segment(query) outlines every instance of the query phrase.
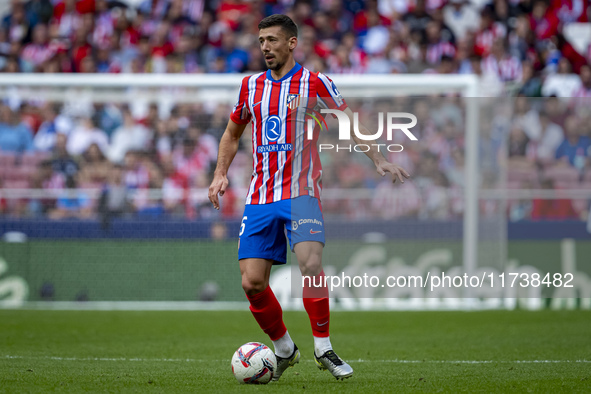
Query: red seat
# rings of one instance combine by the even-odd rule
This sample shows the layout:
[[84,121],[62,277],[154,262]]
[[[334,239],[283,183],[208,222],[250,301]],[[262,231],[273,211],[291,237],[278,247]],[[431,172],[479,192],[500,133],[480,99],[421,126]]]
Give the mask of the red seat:
[[25,180],[28,182],[33,174],[37,171],[36,167],[22,166],[14,167],[5,169],[4,174],[4,178],[8,180]]
[[537,183],[539,175],[537,170],[534,168],[529,169],[525,169],[519,168],[521,169],[509,169],[507,173],[507,180],[510,182],[524,182]]
[[577,181],[570,180],[568,179],[564,180],[560,178],[554,180],[554,188],[557,189],[579,189],[581,184]]
[[571,182],[578,183],[580,175],[577,169],[572,167],[558,166],[548,168],[544,172],[544,177],[552,179],[555,182]]
[[34,153],[27,153],[22,155],[21,160],[21,165],[30,166],[35,166],[42,161],[51,158],[51,154],[43,152],[36,152]]
[[102,185],[103,186],[101,183],[93,182],[82,182],[78,184],[77,188],[80,189],[102,189]]
[[585,181],[581,182],[578,188],[578,189],[587,191],[589,192],[589,196],[587,196],[586,201],[590,201],[591,199],[591,180],[589,181]]
[[572,200],[572,204],[575,211],[579,212],[579,213],[589,209],[589,202],[591,199],[591,180],[587,181],[584,181],[578,184],[577,185],[576,189],[581,190],[585,190],[590,192],[590,195],[586,198],[580,199],[576,199]]
[[28,189],[30,184],[28,180],[8,180],[8,179],[4,181],[4,183],[3,188],[8,189]]
[[11,152],[0,152],[0,167],[9,167],[14,165],[15,163],[16,154]]
[[523,189],[523,182],[519,180],[508,180],[506,183],[506,188],[516,190]]

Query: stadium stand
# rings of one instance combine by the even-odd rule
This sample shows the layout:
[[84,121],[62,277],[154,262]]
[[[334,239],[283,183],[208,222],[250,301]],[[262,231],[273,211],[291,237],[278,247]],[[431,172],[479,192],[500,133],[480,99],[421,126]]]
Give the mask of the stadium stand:
[[[514,117],[507,122],[493,120],[487,135],[491,142],[483,153],[493,174],[500,154],[506,150],[509,160],[508,188],[533,187],[560,189],[585,189],[591,182],[591,123],[586,98],[591,97],[590,43],[573,45],[567,37],[568,25],[589,22],[589,0],[495,0],[322,1],[162,0],[125,1],[121,0],[12,0],[0,26],[0,68],[1,72],[80,73],[256,73],[264,68],[258,47],[256,24],[263,16],[273,13],[288,13],[301,27],[296,59],[309,69],[330,74],[351,73],[473,73],[480,76],[484,95],[517,96]],[[198,105],[178,104],[165,117],[153,106],[146,116],[134,117],[127,106],[96,104],[87,114],[73,114],[60,103],[6,101],[0,105],[0,179],[5,189],[37,188],[60,191],[75,184],[84,196],[67,206],[65,198],[43,199],[29,198],[0,200],[2,214],[17,217],[43,215],[60,219],[69,208],[84,217],[97,216],[105,203],[96,200],[111,187],[122,184],[113,173],[120,171],[125,189],[134,192],[129,204],[118,204],[117,215],[169,215],[191,218],[209,218],[216,214],[201,195],[192,195],[188,190],[207,186],[230,108],[224,105],[212,110]],[[417,176],[417,182],[405,186],[400,195],[416,196],[412,207],[383,197],[389,186],[365,183],[369,169],[361,164],[337,169],[338,157],[326,159],[327,187],[354,188],[362,186],[377,190],[373,202],[389,206],[388,215],[430,219],[456,218],[462,211],[463,133],[454,120],[464,109],[452,98],[442,100],[429,112],[429,98],[414,104],[422,126],[420,143],[394,158]],[[229,219],[241,215],[241,190],[248,184],[250,160],[247,147],[240,151],[229,176],[235,189],[228,194],[222,215]],[[587,219],[588,203],[567,201],[568,208],[561,210],[569,218]],[[508,214],[511,219],[544,218],[545,208],[535,203],[523,215]],[[152,200],[146,192],[151,189],[161,189],[164,197]],[[96,199],[93,203],[80,202],[85,198]],[[370,214],[356,205],[357,213]],[[544,102],[529,98],[546,97]]]

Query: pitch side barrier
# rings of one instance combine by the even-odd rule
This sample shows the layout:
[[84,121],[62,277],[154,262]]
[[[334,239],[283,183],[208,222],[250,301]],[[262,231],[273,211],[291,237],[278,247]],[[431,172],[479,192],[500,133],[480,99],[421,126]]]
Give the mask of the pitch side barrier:
[[[211,238],[213,221],[192,222],[152,220],[114,221],[107,232],[95,221],[12,220],[0,222],[0,308],[19,307],[42,309],[147,309],[193,310],[237,308],[245,310],[236,259],[236,237],[230,234],[226,239]],[[466,273],[462,267],[462,227],[460,222],[427,222],[411,221],[356,223],[328,220],[325,225],[330,237],[324,252],[325,272],[332,277],[350,277],[355,287],[367,276],[370,286],[334,289],[335,309],[352,310],[412,310],[528,308],[591,308],[591,271],[586,259],[591,253],[591,243],[582,222],[514,223],[509,226],[506,261],[499,265],[480,265],[468,283],[472,285],[478,279],[486,282],[475,287],[475,300],[462,298],[463,287],[455,287]],[[273,269],[271,285],[286,309],[299,309],[302,301],[291,293],[290,265]],[[427,291],[428,287],[403,286],[402,279],[431,278],[429,289],[437,285],[434,278],[441,278],[441,286],[448,280],[453,287],[437,287],[437,298]],[[497,242],[483,239],[480,246],[486,251]],[[224,222],[229,230],[238,228],[238,221]],[[522,289],[523,276],[533,284]],[[375,283],[387,285],[395,283],[397,287],[375,287]]]
[[[30,240],[40,239],[99,240],[117,239],[150,240],[206,240],[211,238],[211,227],[221,222],[209,220],[197,221],[150,219],[114,219],[106,229],[99,221],[90,220],[86,221],[72,220],[55,221],[43,219],[21,219],[17,220],[3,219],[0,223],[0,236],[9,237],[20,233]],[[463,236],[462,221],[437,221],[397,220],[394,226],[391,221],[352,222],[343,220],[326,220],[326,230],[330,239],[339,239],[356,240],[372,243],[401,239],[418,240],[461,240]],[[565,238],[591,241],[591,237],[584,222],[571,220],[558,222],[523,221],[507,224],[508,240],[560,240]],[[221,221],[227,230],[228,239],[238,238],[235,234],[240,226],[240,220]],[[486,220],[481,220],[481,225],[486,227]]]

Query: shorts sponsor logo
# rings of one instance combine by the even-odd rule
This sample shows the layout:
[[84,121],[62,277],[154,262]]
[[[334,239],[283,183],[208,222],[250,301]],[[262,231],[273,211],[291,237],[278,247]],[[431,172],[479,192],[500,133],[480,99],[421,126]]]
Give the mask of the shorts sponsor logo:
[[[320,220],[316,219],[300,219],[298,220],[292,220],[292,230],[294,231],[298,229],[300,225],[309,224],[323,226],[323,224]],[[315,234],[321,232],[321,230],[310,230],[310,234]]]
[[318,225],[323,226],[322,222],[316,219],[300,219],[298,222],[299,225],[306,224],[314,224]]

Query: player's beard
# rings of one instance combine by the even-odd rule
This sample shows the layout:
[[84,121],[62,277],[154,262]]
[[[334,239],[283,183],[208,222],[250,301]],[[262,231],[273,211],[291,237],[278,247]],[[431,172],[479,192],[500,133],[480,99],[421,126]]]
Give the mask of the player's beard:
[[270,65],[268,61],[266,62],[267,64],[268,69],[273,70],[271,71],[276,71],[280,69],[284,66],[285,63],[284,63],[277,61],[277,58],[273,58],[272,60],[275,60],[275,63],[271,65]]
[[266,58],[265,61],[266,65],[269,70],[276,71],[280,69],[285,65],[285,61],[281,61],[276,54],[267,54],[272,56],[272,58],[268,60]]
[[266,66],[269,67],[269,71],[270,70],[276,71],[282,68],[285,63],[280,63],[278,62],[271,66]]

